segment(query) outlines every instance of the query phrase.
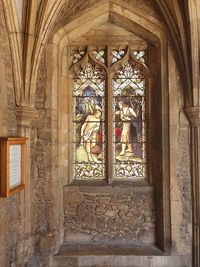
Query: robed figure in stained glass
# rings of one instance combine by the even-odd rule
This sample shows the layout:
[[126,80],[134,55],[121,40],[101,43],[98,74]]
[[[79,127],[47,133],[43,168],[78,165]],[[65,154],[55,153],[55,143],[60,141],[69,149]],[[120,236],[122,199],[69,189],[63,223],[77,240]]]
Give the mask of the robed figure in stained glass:
[[145,142],[144,138],[145,134],[145,119],[144,115],[145,109],[145,78],[142,67],[137,63],[131,60],[130,60],[120,66],[113,77],[113,102],[114,110],[113,114],[114,122],[114,128],[113,133],[115,137],[113,148],[114,148],[114,165],[115,177],[123,179],[125,178],[138,178],[144,176],[144,168],[145,164],[144,160],[145,154]]
[[121,151],[118,155],[123,156],[128,153],[129,154],[133,154],[133,144],[132,146],[133,140],[133,131],[131,131],[132,127],[131,122],[132,117],[137,117],[137,115],[133,108],[129,106],[127,102],[123,101],[119,101],[118,104],[118,105],[120,109],[119,111],[116,111],[116,115],[120,115],[120,118],[123,124],[122,128],[121,137]]
[[83,145],[85,147],[88,159],[88,161],[101,162],[96,155],[101,153],[101,147],[96,145],[98,144],[97,143],[99,138],[100,124],[101,112],[100,110],[96,110],[92,115],[88,115],[86,119],[81,128],[81,145]]

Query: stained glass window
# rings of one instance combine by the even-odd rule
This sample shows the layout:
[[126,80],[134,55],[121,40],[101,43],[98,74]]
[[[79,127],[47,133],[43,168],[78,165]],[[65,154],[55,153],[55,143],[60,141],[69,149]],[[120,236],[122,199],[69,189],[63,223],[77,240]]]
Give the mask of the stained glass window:
[[105,107],[105,72],[101,67],[89,61],[83,68],[80,66],[74,70],[73,90],[74,114],[73,124],[74,134],[74,145],[73,162],[74,166],[73,170],[75,179],[105,179]]
[[[73,50],[71,69],[73,76],[73,174],[75,179],[82,180],[88,180],[107,179],[107,159],[109,155],[106,155],[108,146],[112,146],[113,156],[112,160],[113,164],[113,179],[127,179],[132,180],[145,178],[146,155],[145,126],[145,100],[146,80],[144,68],[146,61],[146,51],[131,50],[130,48],[120,49],[110,48],[110,60],[108,60],[106,50],[98,47],[95,49],[87,49]],[[108,114],[112,114],[112,124],[107,125],[107,121]],[[107,140],[108,131],[112,134],[112,140]],[[106,66],[104,62],[110,62],[110,66]],[[110,83],[112,88],[106,87]]]
[[113,86],[113,116],[114,120],[113,127],[113,146],[114,158],[113,162],[114,168],[114,177],[117,179],[122,179],[125,177],[128,179],[136,179],[145,177],[145,77],[140,68],[135,64],[131,62],[126,62],[116,73],[113,79],[112,88]]

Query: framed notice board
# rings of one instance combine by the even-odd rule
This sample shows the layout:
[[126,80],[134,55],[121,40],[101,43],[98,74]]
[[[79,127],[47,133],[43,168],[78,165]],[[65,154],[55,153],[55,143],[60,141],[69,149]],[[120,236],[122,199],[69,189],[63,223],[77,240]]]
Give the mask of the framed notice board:
[[26,144],[27,138],[23,137],[0,137],[0,197],[7,197],[16,193],[25,188],[26,167],[27,149]]

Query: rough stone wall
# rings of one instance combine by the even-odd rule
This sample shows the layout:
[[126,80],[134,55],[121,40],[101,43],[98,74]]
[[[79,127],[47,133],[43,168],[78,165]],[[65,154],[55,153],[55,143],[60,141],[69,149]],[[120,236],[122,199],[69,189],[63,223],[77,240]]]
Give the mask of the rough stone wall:
[[65,242],[115,242],[126,241],[126,243],[137,242],[154,243],[155,239],[155,209],[153,199],[153,192],[151,187],[135,188],[119,188],[108,187],[96,188],[95,193],[89,186],[86,191],[82,190],[78,191],[76,187],[66,187],[64,193],[64,212]]
[[57,136],[57,112],[56,107],[52,107],[52,102],[54,102],[51,91],[48,91],[47,81],[50,80],[46,67],[47,53],[47,49],[46,49],[42,58],[38,72],[35,99],[35,117],[32,124],[31,131],[31,196],[32,202],[31,217],[32,217],[31,221],[33,241],[34,253],[30,258],[30,266],[50,266],[46,261],[49,258],[45,259],[44,255],[50,255],[56,243],[55,237],[59,229],[57,220],[56,222],[54,216],[56,212],[59,212],[55,205],[56,201],[59,197],[57,190],[58,185],[57,180],[57,147],[58,143]]
[[190,147],[189,124],[184,112],[183,107],[182,83],[180,78],[180,74],[175,61],[173,52],[170,48],[169,53],[169,80],[170,102],[170,175],[170,182],[171,214],[172,247],[172,252],[175,254],[187,254],[191,255],[192,243],[192,226],[191,193],[191,184],[190,161]]
[[[84,190],[71,187],[73,186],[64,187],[64,196],[61,198],[62,193],[57,191],[58,184],[63,183],[63,176],[58,176],[56,164],[57,160],[56,148],[61,139],[57,140],[57,107],[54,103],[57,92],[62,100],[64,110],[59,110],[60,114],[64,111],[65,97],[69,96],[63,88],[52,88],[55,92],[55,99],[52,93],[48,88],[47,84],[50,79],[48,76],[48,69],[52,69],[50,61],[47,65],[47,56],[42,59],[38,74],[37,88],[35,98],[36,117],[32,126],[31,141],[31,155],[32,167],[31,171],[33,208],[32,209],[32,226],[33,230],[35,254],[31,261],[32,266],[48,266],[43,255],[49,255],[53,252],[49,249],[54,245],[51,236],[55,235],[57,226],[64,230],[60,240],[67,242],[121,242],[125,241],[130,242],[146,242],[151,245],[155,240],[155,215],[152,191],[143,192],[143,187],[142,191],[124,192],[119,187],[117,192],[110,190],[103,192],[98,192],[98,187],[94,193],[90,189]],[[178,73],[173,55],[170,55],[169,61],[170,109],[170,169],[171,179],[170,183],[171,193],[171,222],[173,253],[176,254],[191,255],[191,246],[190,189],[189,156],[189,147],[188,124],[182,110],[183,102],[180,93],[182,87],[178,78]],[[64,218],[64,224],[58,225],[54,218],[54,199],[60,199],[64,206],[64,213],[61,205],[58,210]],[[63,121],[59,131],[65,124],[65,137],[67,132],[67,122],[66,116],[63,116]],[[60,152],[66,148],[65,143],[66,137],[63,141]],[[67,58],[62,64],[66,67]],[[62,72],[60,67],[57,72]],[[56,184],[56,177],[59,179]],[[64,80],[66,83],[66,76]]]
[[177,181],[179,184],[181,192],[181,196],[180,201],[182,204],[181,216],[182,222],[180,226],[180,240],[178,240],[179,250],[183,253],[190,254],[192,251],[192,218],[191,185],[190,161],[190,144],[189,125],[188,121],[181,107],[179,115],[179,134],[177,139],[179,146],[178,153],[179,163],[177,167]]
[[[21,216],[21,207],[20,195],[24,193],[20,193],[7,198],[0,198],[0,266],[5,267],[14,266],[26,266],[19,263],[24,260],[25,261],[26,253],[26,249],[25,247],[22,255],[18,245],[21,240],[22,236],[21,222],[24,220]],[[16,118],[14,113],[15,105],[15,101],[14,86],[12,68],[11,55],[10,51],[8,35],[2,5],[2,1],[0,1],[0,136],[12,136],[17,135],[17,131]],[[23,260],[19,258],[23,255]]]
[[[128,193],[123,191],[102,193],[79,190],[71,191],[65,187],[63,200],[64,206],[64,223],[65,235],[61,236],[66,242],[73,241],[94,241],[111,240],[112,242],[125,240],[154,242],[154,235],[155,225],[153,195],[153,191]],[[31,137],[31,201],[32,199],[31,210],[32,217],[31,224],[34,249],[34,255],[30,260],[30,266],[36,267],[40,266],[49,267],[49,262],[42,255],[52,255],[51,247],[58,247],[54,238],[59,227],[63,228],[55,218],[56,211],[62,213],[62,207],[55,206],[56,200],[62,197],[58,190],[58,180],[57,168],[57,131],[58,127],[57,120],[57,111],[53,104],[53,97],[52,92],[48,91],[47,82],[49,78],[47,71],[45,58],[43,58],[38,72],[38,76],[35,105],[36,111],[36,116],[32,126]],[[191,254],[191,200],[189,146],[189,126],[182,109],[183,103],[181,93],[181,82],[172,53],[169,57],[170,111],[170,165],[171,181],[170,185],[171,191],[171,221],[173,254]],[[21,216],[23,203],[23,191],[7,199],[0,199],[0,267],[23,267],[28,266],[26,260],[28,247],[26,242],[21,251],[20,242],[27,239],[23,235],[24,218]],[[7,31],[2,6],[2,1],[0,1],[0,122],[0,136],[17,135],[17,126],[14,112],[15,106],[14,84],[12,70],[12,64]],[[57,22],[58,27],[62,27],[67,22],[75,17],[77,11],[85,12],[90,5],[101,1],[68,1]],[[151,7],[153,1],[139,0],[125,1],[134,8],[139,9],[158,19],[157,15]],[[114,2],[124,2],[115,0]]]
[[[70,186],[64,188],[64,196],[62,200],[64,207],[64,213],[61,205],[58,210],[64,218],[64,225],[58,225],[53,216],[55,208],[53,200],[61,198],[61,194],[57,190],[58,185],[54,181],[59,178],[58,183],[61,183],[62,177],[58,177],[56,163],[57,162],[56,149],[58,141],[56,132],[58,127],[57,122],[57,111],[53,104],[55,100],[47,85],[49,79],[47,70],[52,68],[51,63],[47,64],[45,56],[39,68],[35,103],[36,115],[32,128],[31,137],[31,157],[32,165],[31,174],[32,186],[32,227],[33,231],[35,255],[31,260],[31,266],[49,266],[42,255],[49,255],[53,252],[50,249],[52,240],[51,237],[56,231],[56,227],[64,228],[64,232],[61,238],[65,242],[122,242],[126,240],[128,242],[141,242],[154,243],[155,239],[155,215],[152,191],[142,192],[144,191],[121,192],[119,187],[117,192],[112,190],[104,192],[91,192],[90,190],[74,189]],[[171,173],[171,209],[173,254],[190,254],[191,242],[190,203],[190,190],[188,125],[182,111],[182,100],[180,95],[181,85],[177,80],[177,71],[175,67],[176,64],[173,58],[169,61],[170,71],[170,109],[171,115],[170,119]],[[74,8],[71,0],[68,4],[67,8],[63,10],[63,16],[60,16],[57,25],[61,27],[69,20],[74,18],[76,12],[80,10],[84,12],[92,1],[82,3],[77,2]],[[129,1],[133,6],[142,7],[144,1]],[[64,95],[59,88],[52,88],[56,93]],[[67,132],[66,121],[66,115],[61,126],[65,125]],[[64,143],[67,138],[63,141],[62,149],[67,148]],[[64,103],[65,106],[65,101],[64,97],[60,97]],[[66,61],[62,64],[66,67]],[[69,96],[66,91],[65,97]],[[62,70],[58,68],[58,73]],[[58,112],[63,112],[64,108]],[[148,8],[143,11],[147,12]],[[154,16],[153,12],[149,13]]]
[[[35,240],[34,247],[36,253],[40,253],[40,238],[47,233],[48,229],[48,209],[46,209],[45,190],[45,186],[47,181],[47,177],[51,176],[51,141],[50,126],[51,120],[49,112],[45,109],[44,105],[46,97],[45,90],[46,84],[45,80],[46,76],[45,71],[45,62],[44,57],[41,60],[40,68],[39,68],[37,80],[37,87],[35,97],[35,103],[36,115],[34,120],[32,124],[31,135],[31,170],[32,184],[31,188],[33,189],[32,192],[33,205],[32,214],[33,235]],[[48,131],[47,125],[50,127]]]

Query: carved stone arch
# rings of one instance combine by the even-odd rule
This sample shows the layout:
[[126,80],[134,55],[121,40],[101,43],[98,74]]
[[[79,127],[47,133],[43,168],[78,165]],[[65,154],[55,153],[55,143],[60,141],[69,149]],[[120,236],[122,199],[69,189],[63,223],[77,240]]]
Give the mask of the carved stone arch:
[[24,7],[23,14],[26,15],[20,27],[16,2],[14,1],[3,0],[4,11],[9,34],[11,51],[13,60],[13,71],[15,83],[16,101],[17,106],[21,106],[26,107],[33,106],[34,93],[30,93],[35,90],[34,88],[37,75],[37,71],[44,46],[49,33],[49,28],[51,27],[62,8],[66,0],[50,1],[43,1],[35,0],[24,3]]
[[[163,122],[160,126],[159,133],[168,132],[168,118],[166,117],[168,113],[168,79],[166,74],[168,71],[167,58],[168,60],[168,41],[164,27],[160,26],[158,22],[145,17],[124,7],[114,3],[104,3],[98,8],[92,8],[85,14],[80,15],[80,16],[67,24],[57,31],[50,42],[52,51],[51,59],[49,59],[49,64],[51,64],[54,69],[52,73],[52,88],[57,89],[57,91],[63,90],[61,81],[64,75],[67,83],[66,74],[63,74],[63,66],[68,66],[62,63],[63,52],[68,44],[77,38],[108,21],[121,27],[137,35],[149,43],[156,47],[157,53],[156,59],[158,71],[158,78],[157,82],[160,92],[156,103],[160,108],[161,117],[157,120]],[[159,136],[161,137],[158,137],[160,149],[157,155],[162,155],[162,157],[158,156],[156,161],[162,158],[162,163],[159,170],[155,165],[151,168],[152,176],[158,177],[154,179],[154,183],[156,194],[157,212],[161,218],[159,222],[160,227],[157,230],[157,245],[164,251],[169,252],[170,248],[170,226],[169,193],[169,159],[168,150],[162,149],[169,146],[169,139],[168,135]],[[58,100],[58,106],[62,99]],[[156,158],[156,152],[152,155]]]
[[192,86],[192,98],[193,96],[192,103],[189,104],[197,107],[200,103],[200,92],[199,94],[200,88],[200,74],[199,76],[200,71],[200,67],[199,63],[200,59],[200,16],[198,10],[200,9],[200,5],[199,1],[193,2],[195,1],[189,0],[186,4],[185,3],[188,17],[188,24],[189,22],[188,29],[188,34],[190,34],[190,51],[191,51],[189,55],[192,69],[191,68],[192,74],[191,80]]
[[16,104],[19,105],[21,101],[23,92],[23,82],[22,61],[22,37],[20,24],[18,14],[17,7],[15,1],[3,0],[3,4],[5,16],[8,32],[10,44],[11,53],[13,64],[13,68],[14,84],[16,100]]
[[[26,70],[25,73],[26,87],[25,92],[26,98],[25,102],[30,102],[31,104],[34,96],[34,90],[37,73],[37,71],[39,64],[44,45],[47,41],[49,36],[52,35],[52,31],[57,18],[65,6],[67,4],[65,0],[59,0],[55,2],[44,1],[39,5],[40,11],[39,13],[32,11],[37,9],[36,7],[39,3],[39,1],[31,1],[27,9],[31,15],[28,19],[26,23],[26,32],[27,32],[25,52],[27,59],[24,65]],[[186,50],[185,46],[183,47],[184,43],[177,43],[178,42],[173,31],[174,40],[176,43],[177,52],[180,56],[179,58],[181,59],[180,51],[183,51],[184,55],[183,69],[188,73],[188,67],[186,63],[187,57]],[[161,11],[166,20],[167,28],[174,30],[170,23],[170,18],[166,14],[173,14],[173,12],[169,12],[163,3],[161,6],[160,1],[155,0],[157,5]],[[101,1],[99,6],[103,9],[103,6],[107,5],[111,12],[113,6],[118,6],[120,9],[121,1],[116,1],[120,4],[116,4],[111,1]],[[183,42],[185,37],[184,34],[181,23],[182,23],[180,16],[179,17],[179,25],[174,20],[174,26],[178,30],[180,29],[182,33]],[[35,21],[38,14],[37,21],[40,21],[36,24],[36,28],[32,27],[35,23],[32,22],[30,25],[29,21]],[[98,6],[95,8],[98,14]],[[184,48],[179,50],[180,46]],[[176,17],[172,19],[176,20]],[[31,77],[29,76],[31,72]],[[189,77],[189,74],[186,75]]]
[[[17,13],[17,9],[15,5],[15,1],[11,1],[4,0],[3,2],[5,9],[7,24],[10,25],[9,30],[11,33],[11,51],[13,51],[13,57],[15,73],[16,100],[18,104],[27,106],[31,103],[32,107],[33,102],[37,72],[41,56],[44,46],[52,32],[57,18],[61,13],[66,4],[67,4],[65,0],[58,0],[53,2],[45,1],[40,2],[39,0],[33,1],[31,0],[26,6],[26,14],[31,14],[26,16],[25,26],[24,28],[26,33],[23,45],[20,33],[21,31],[17,25],[15,20]],[[190,87],[189,82],[189,78],[187,56],[187,52],[185,44],[186,38],[184,34],[182,19],[180,15],[178,15],[179,9],[175,0],[171,8],[164,0],[162,4],[160,1],[155,0],[156,4],[161,11],[169,29],[172,33],[174,42],[177,43],[176,50],[179,55],[182,50],[184,55],[183,68],[187,74],[188,80],[188,87]],[[118,5],[110,1],[101,1],[99,6],[103,7],[105,5],[112,7],[114,5]],[[182,39],[177,42],[176,33],[178,31],[182,32]],[[173,11],[174,3],[176,8],[175,17]],[[121,1],[117,1],[119,8],[122,3]],[[22,46],[24,46],[24,52],[22,56]],[[183,57],[180,54],[180,60]],[[183,49],[179,49],[182,45]],[[23,56],[24,60],[21,60]],[[188,98],[190,98],[188,93]]]
[[[30,1],[30,3],[27,7],[27,14],[30,14],[29,18],[27,18],[26,29],[26,34],[27,32],[25,43],[24,41],[25,46],[24,50],[25,58],[26,62],[24,62],[25,71],[24,75],[25,91],[25,101],[28,105],[33,106],[34,100],[34,96],[35,88],[36,84],[37,72],[44,47],[48,37],[50,28],[52,27],[57,16],[62,8],[65,1],[63,0],[56,1],[42,1],[40,4],[40,1]],[[39,3],[39,8],[37,9],[36,7]],[[40,11],[38,15],[38,10]]]
[[[10,43],[13,59],[13,68],[15,80],[16,102],[18,106],[26,107],[28,112],[29,106],[33,106],[37,75],[38,70],[44,47],[48,43],[48,57],[47,62],[52,65],[52,91],[56,89],[60,89],[60,69],[62,54],[65,46],[72,38],[78,36],[78,29],[73,28],[73,23],[77,23],[77,20],[70,21],[73,31],[65,32],[65,25],[56,25],[62,29],[54,34],[54,28],[57,19],[61,14],[62,8],[69,3],[73,4],[73,1],[59,0],[54,1],[48,0],[29,0],[27,7],[29,10],[23,35],[25,36],[24,43],[21,34],[21,30],[16,26],[15,15],[16,11],[14,6],[14,1],[2,0],[5,8],[5,13],[10,39]],[[108,19],[114,23],[120,23],[121,26],[133,31],[137,34],[141,33],[148,41],[154,43],[158,48],[159,53],[163,56],[162,60],[157,63],[161,68],[161,76],[164,78],[160,82],[162,88],[167,88],[168,81],[167,78],[168,74],[166,64],[163,59],[167,57],[167,53],[168,41],[164,33],[166,25],[173,36],[173,40],[175,43],[175,53],[179,53],[179,58],[183,71],[181,76],[187,75],[184,93],[186,105],[194,105],[198,107],[190,110],[193,114],[188,111],[191,116],[191,120],[195,119],[195,125],[199,124],[199,75],[199,56],[198,15],[197,13],[199,9],[194,6],[195,1],[189,0],[190,5],[190,21],[193,21],[190,28],[191,32],[191,36],[195,37],[191,42],[193,53],[191,60],[193,68],[192,72],[193,88],[191,88],[190,79],[190,75],[187,50],[186,44],[189,38],[185,33],[183,28],[185,19],[179,8],[178,1],[172,0],[155,1],[162,14],[162,18],[165,18],[164,26],[159,26],[156,20],[145,18],[133,10],[129,10],[128,4],[132,1],[114,1],[98,1],[99,5],[96,7],[87,9],[87,11],[92,9],[94,14],[99,9],[105,7],[105,13],[94,15],[92,27],[96,24],[100,23],[102,18]],[[193,144],[195,149],[195,153],[193,161],[195,172],[196,185],[199,185],[198,157],[199,153],[197,151],[199,136],[195,129]],[[199,265],[199,220],[194,226],[198,228],[196,236],[196,253]],[[162,100],[166,105],[163,113],[168,112],[168,107],[166,102],[168,90],[162,96]],[[168,177],[168,163],[166,159],[166,164],[161,171]],[[169,209],[168,204],[168,191],[165,195],[166,202],[162,206],[166,205],[166,209]],[[168,147],[168,139],[162,139],[163,143]],[[199,211],[198,196],[197,198],[195,203]],[[165,126],[161,130],[166,133],[168,128]],[[164,244],[159,245],[164,249],[168,246]],[[168,226],[167,226],[163,231],[170,231]],[[38,23],[34,26],[38,14]],[[76,4],[83,1],[74,1],[76,7]],[[170,233],[167,232],[166,236],[170,237]],[[81,10],[81,17],[85,10]],[[77,11],[76,18],[80,15]],[[57,97],[58,91],[53,96]],[[53,39],[48,38],[53,35]],[[143,25],[141,28],[141,20]],[[58,64],[59,68],[55,68]],[[196,191],[200,188],[196,187]],[[30,117],[33,117],[31,112]],[[198,210],[197,217],[199,218]],[[84,1],[89,3],[91,1]],[[30,13],[32,16],[28,17]],[[124,6],[126,10],[123,10]],[[24,55],[23,51],[24,46]]]
[[187,27],[187,14],[185,6],[187,5],[186,0],[182,4],[181,1],[173,0],[170,1],[166,0],[163,1],[155,0],[156,4],[162,15],[166,26],[170,35],[171,39],[171,43],[174,45],[176,58],[179,63],[179,67],[184,86],[183,87],[184,102],[186,106],[190,105],[192,102],[191,71],[190,66],[189,51],[188,40],[189,42]]

